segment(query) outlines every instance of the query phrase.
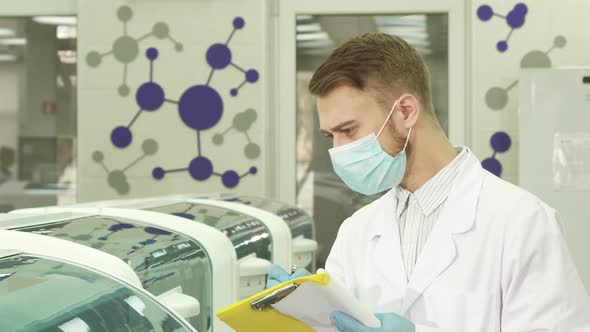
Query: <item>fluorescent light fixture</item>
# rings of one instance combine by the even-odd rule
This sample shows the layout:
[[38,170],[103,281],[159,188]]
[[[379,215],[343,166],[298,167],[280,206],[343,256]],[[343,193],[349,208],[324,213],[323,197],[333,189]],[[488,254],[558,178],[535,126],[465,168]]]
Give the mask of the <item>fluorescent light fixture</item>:
[[297,48],[320,48],[331,47],[335,45],[334,41],[327,39],[325,40],[312,40],[302,41],[297,43]]
[[33,17],[33,21],[34,21],[41,24],[58,25],[76,25],[77,23],[77,17],[75,16],[37,16]]
[[403,38],[407,38],[422,39],[426,40],[429,39],[429,35],[424,28],[421,31],[417,30],[413,30],[401,29],[398,27],[379,27],[379,31],[386,34],[395,35]]
[[77,29],[75,26],[59,25],[58,25],[56,30],[56,34],[58,39],[75,39],[77,36]]
[[298,34],[296,36],[296,40],[299,41],[318,40],[326,40],[330,38],[326,32],[314,32],[316,33],[312,33]]
[[298,51],[298,56],[320,56],[324,57],[330,54],[331,50],[330,49],[326,49],[323,48],[319,49],[305,49]]
[[296,26],[296,32],[301,33],[318,32],[322,31],[321,27],[319,23],[311,23],[309,24],[300,24]]
[[0,28],[0,37],[7,37],[14,36],[15,34],[15,30],[7,28]]
[[313,19],[313,16],[311,15],[297,15],[296,18],[297,21],[302,21],[309,20]]
[[426,33],[415,33],[401,32],[397,31],[399,32],[386,32],[386,33],[398,36],[405,39],[425,40],[429,40],[430,36]]
[[412,15],[404,15],[400,16],[401,19],[406,20],[413,21],[417,21],[426,22],[427,19],[425,14],[416,14]]
[[0,38],[0,45],[25,45],[27,41],[26,40],[25,38]]
[[386,25],[380,24],[382,25],[376,25],[381,29],[389,29],[406,32],[411,33],[415,33],[424,32],[428,31],[426,26],[402,26]]
[[419,54],[424,55],[430,55],[434,52],[431,49],[422,47],[415,47],[416,50]]
[[379,16],[375,17],[375,21],[378,26],[389,26],[412,27],[426,27],[426,15],[407,15],[405,16]]
[[16,55],[10,54],[0,54],[0,61],[7,62],[12,61],[16,61],[18,59]]
[[427,47],[431,45],[429,41],[427,40],[422,39],[404,38],[405,41],[410,45],[416,48],[417,47]]

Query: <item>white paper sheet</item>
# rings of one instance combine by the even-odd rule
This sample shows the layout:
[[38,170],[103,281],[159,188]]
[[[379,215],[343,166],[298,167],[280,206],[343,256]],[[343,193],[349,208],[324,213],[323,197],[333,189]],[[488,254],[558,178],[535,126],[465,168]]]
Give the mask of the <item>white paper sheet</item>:
[[555,190],[590,190],[590,133],[586,132],[567,133],[557,132],[554,136],[553,163],[553,181]]
[[380,327],[381,323],[373,314],[365,309],[349,292],[339,285],[335,280],[331,280],[327,286],[318,286],[311,283],[305,283],[301,285],[288,296],[272,306],[282,313],[303,322],[314,329],[318,332],[338,332],[335,325],[330,316],[333,311],[338,310],[343,312],[353,317],[362,323],[370,327]]

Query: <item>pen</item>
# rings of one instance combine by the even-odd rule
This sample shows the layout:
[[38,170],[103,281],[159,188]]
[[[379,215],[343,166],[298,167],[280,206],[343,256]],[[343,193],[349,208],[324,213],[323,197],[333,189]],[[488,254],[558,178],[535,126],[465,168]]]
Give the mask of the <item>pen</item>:
[[290,274],[291,275],[297,270],[297,266],[296,265],[292,265],[292,266]]

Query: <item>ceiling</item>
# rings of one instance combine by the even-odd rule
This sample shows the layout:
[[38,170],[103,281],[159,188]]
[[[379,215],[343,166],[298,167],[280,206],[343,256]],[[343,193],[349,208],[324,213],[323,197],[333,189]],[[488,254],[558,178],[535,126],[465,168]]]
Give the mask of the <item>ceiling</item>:
[[298,15],[296,29],[298,55],[319,55],[324,56],[329,53],[335,48],[355,36],[368,32],[381,32],[399,36],[405,40],[423,56],[434,55],[441,53],[447,54],[448,36],[448,23],[446,14],[416,14],[412,15],[349,15],[345,16],[335,15]]
[[57,45],[58,55],[62,63],[75,63],[75,54],[77,31],[76,27],[77,21],[75,16],[37,16],[35,17],[5,18],[0,18],[0,62],[22,62],[26,52],[26,47],[29,39],[38,38],[46,39],[49,38],[54,39]]

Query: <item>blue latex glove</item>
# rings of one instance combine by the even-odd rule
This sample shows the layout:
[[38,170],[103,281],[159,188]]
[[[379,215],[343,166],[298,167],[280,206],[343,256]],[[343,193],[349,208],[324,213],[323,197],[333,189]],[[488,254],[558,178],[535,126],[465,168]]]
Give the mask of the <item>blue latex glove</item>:
[[277,265],[272,265],[267,275],[267,279],[266,288],[270,288],[280,284],[284,282],[311,274],[310,272],[304,269],[298,269],[291,275]]
[[355,319],[340,311],[334,311],[330,317],[335,321],[337,329],[341,332],[415,332],[415,325],[410,321],[394,313],[388,313],[376,314],[376,317],[380,320],[382,324],[380,328],[371,328],[366,326]]

